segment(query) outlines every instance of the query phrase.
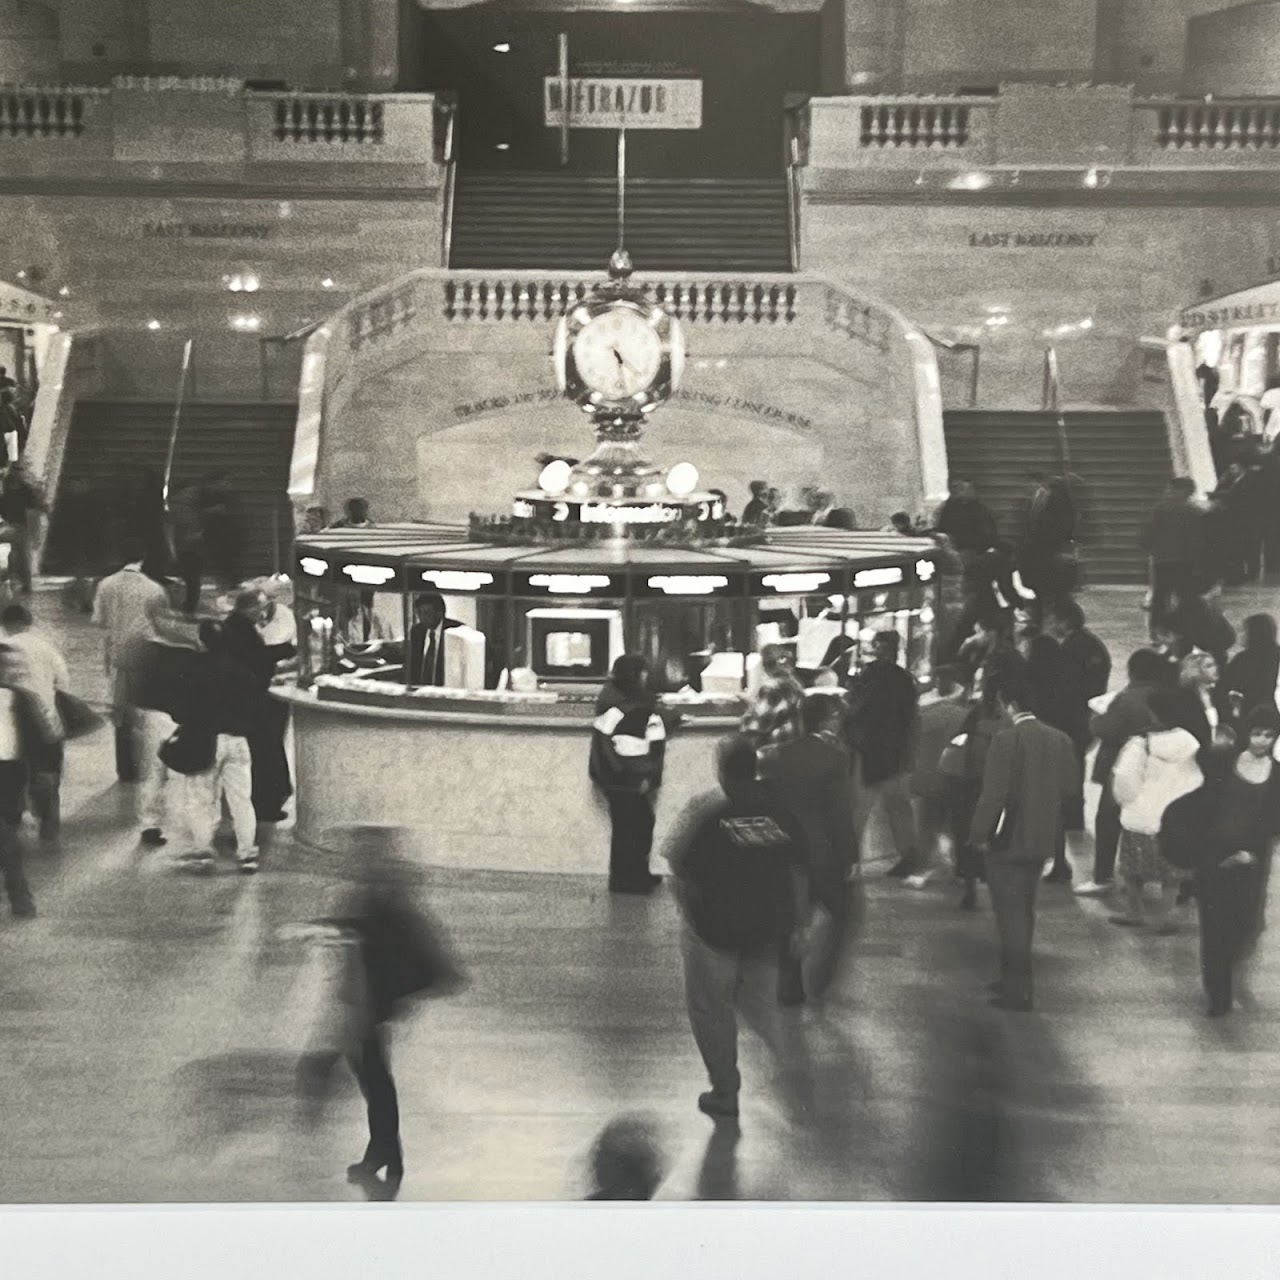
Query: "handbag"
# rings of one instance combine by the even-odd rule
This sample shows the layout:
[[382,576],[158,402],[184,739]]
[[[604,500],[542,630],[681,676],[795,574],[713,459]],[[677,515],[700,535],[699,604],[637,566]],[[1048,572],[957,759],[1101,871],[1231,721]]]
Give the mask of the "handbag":
[[65,740],[72,740],[85,736],[97,730],[105,722],[103,717],[78,696],[62,690],[57,690],[55,694],[55,703],[57,712],[62,724]]
[[216,755],[216,736],[213,732],[200,730],[188,725],[179,725],[174,732],[158,749],[158,757],[167,768],[179,774],[190,776],[206,772],[213,766]]

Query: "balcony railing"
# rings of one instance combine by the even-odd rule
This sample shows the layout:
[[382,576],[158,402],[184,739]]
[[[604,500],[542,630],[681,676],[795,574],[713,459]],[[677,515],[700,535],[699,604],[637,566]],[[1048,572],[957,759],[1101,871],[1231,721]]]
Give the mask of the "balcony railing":
[[86,130],[87,104],[90,98],[105,96],[105,90],[0,88],[0,138],[47,139],[79,138]]
[[279,97],[274,100],[274,139],[280,142],[309,143],[357,143],[382,144],[385,138],[383,102],[379,99],[347,95],[310,95]]
[[970,106],[963,102],[898,102],[869,103],[861,108],[860,142],[863,147],[890,150],[911,149],[946,150],[964,147],[969,139]]
[[1280,103],[1241,102],[1237,103],[1171,103],[1155,106],[1157,143],[1165,149],[1172,151],[1245,151],[1274,150],[1280,147]]

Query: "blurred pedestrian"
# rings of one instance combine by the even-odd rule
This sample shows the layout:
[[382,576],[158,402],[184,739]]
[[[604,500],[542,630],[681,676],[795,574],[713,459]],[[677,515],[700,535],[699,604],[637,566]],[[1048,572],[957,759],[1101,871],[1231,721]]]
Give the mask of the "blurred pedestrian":
[[320,532],[329,527],[329,513],[325,507],[316,505],[306,507],[298,528],[298,536],[304,536]]
[[718,751],[720,794],[711,791],[693,799],[675,824],[665,852],[673,871],[682,920],[681,942],[688,1016],[712,1088],[698,1097],[698,1108],[716,1120],[738,1116],[741,1079],[738,1068],[737,1015],[739,1011],[775,1052],[785,1052],[777,999],[778,960],[797,922],[797,894],[803,894],[807,861],[801,829],[771,786],[757,780],[755,743],[743,734],[723,741]]
[[0,484],[0,520],[4,521],[3,539],[10,545],[9,568],[11,581],[16,582],[17,590],[29,595],[32,589],[32,572],[31,549],[40,514],[48,510],[42,490],[30,478],[22,460],[11,463]]
[[1196,760],[1201,746],[1193,734],[1177,724],[1183,702],[1176,690],[1155,690],[1148,701],[1154,725],[1145,732],[1131,738],[1121,750],[1113,771],[1112,790],[1120,811],[1120,833],[1117,866],[1125,885],[1125,910],[1110,917],[1112,924],[1141,927],[1146,922],[1144,900],[1146,886],[1157,885],[1160,904],[1154,920],[1160,931],[1172,930],[1166,918],[1169,904],[1169,891],[1184,875],[1160,854],[1159,835],[1165,810],[1177,799],[1198,789],[1205,779]]
[[1065,477],[1050,477],[1047,473],[1037,472],[1030,476],[1032,491],[1027,510],[1024,536],[1019,557],[1019,567],[1023,581],[1036,598],[1031,608],[1034,622],[1039,625],[1044,606],[1049,602],[1071,592],[1075,585],[1075,540],[1077,515],[1069,484]]
[[742,718],[742,731],[760,746],[788,741],[803,736],[803,717],[804,690],[794,672],[794,653],[790,646],[779,644],[766,644],[760,652],[763,680],[750,707]]
[[1095,819],[1095,851],[1092,877],[1073,891],[1079,896],[1103,896],[1112,888],[1121,829],[1119,806],[1112,787],[1112,774],[1121,750],[1130,739],[1153,728],[1157,724],[1149,703],[1158,689],[1168,688],[1162,658],[1151,649],[1138,649],[1131,655],[1127,665],[1128,683],[1118,692],[1102,712],[1091,717],[1090,733],[1098,742],[1091,779],[1101,787]]
[[1236,641],[1236,630],[1225,617],[1221,608],[1221,586],[1215,583],[1202,593],[1196,593],[1177,598],[1167,623],[1180,635],[1190,647],[1212,655],[1217,663],[1220,672],[1225,669],[1229,652]]
[[910,775],[918,731],[918,692],[912,676],[899,664],[900,636],[896,631],[878,631],[872,641],[872,660],[858,675],[851,688],[850,737],[856,756],[856,798],[859,839],[865,849],[865,832],[876,805],[883,805],[897,858],[887,874],[903,879],[919,870],[919,846],[910,795]]
[[793,941],[803,934],[804,948],[789,945],[780,962],[779,1000],[785,1004],[800,1004],[808,997],[821,997],[836,977],[851,923],[859,912],[862,882],[850,883],[857,873],[860,854],[854,814],[850,756],[841,738],[844,709],[843,698],[814,692],[805,697],[802,710],[804,736],[759,750],[758,777],[770,786],[804,834],[805,909],[800,912]]
[[331,524],[330,528],[339,529],[360,529],[373,527],[370,512],[370,505],[366,499],[359,497],[351,497],[344,504],[344,514]]
[[650,894],[662,881],[648,869],[654,825],[654,803],[662,781],[667,729],[650,686],[649,666],[639,654],[624,654],[615,661],[609,678],[596,701],[588,772],[593,782],[603,790],[610,810],[611,828],[609,891],[622,894]]
[[22,689],[25,679],[24,664],[20,654],[9,644],[0,644],[0,873],[13,916],[22,920],[36,916],[36,905],[24,870],[24,852],[21,824],[26,805],[26,794],[29,776],[28,761],[31,714],[24,702]]
[[64,759],[64,728],[58,705],[58,694],[70,694],[70,678],[65,658],[55,643],[42,631],[33,628],[31,615],[25,604],[15,603],[6,607],[0,615],[0,628],[4,641],[19,655],[24,673],[23,691],[32,699],[36,731],[32,735],[27,753],[29,798],[42,843],[54,844],[60,836],[60,788]]
[[1208,547],[1204,513],[1194,502],[1196,484],[1187,477],[1174,477],[1168,483],[1164,495],[1152,509],[1143,528],[1140,541],[1151,562],[1150,623],[1154,637],[1154,628],[1172,611],[1174,598],[1181,599],[1197,593],[1207,572]]
[[740,522],[745,528],[763,528],[769,523],[768,484],[763,480],[752,480],[749,486],[751,496],[743,511]]
[[1014,723],[994,737],[985,764],[982,789],[971,824],[970,842],[985,853],[986,871],[1000,942],[1000,975],[993,1004],[1010,1011],[1029,1011],[1033,1006],[1032,950],[1036,893],[1045,861],[1053,855],[1061,834],[1064,808],[1074,800],[1079,782],[1072,743],[1065,734],[1040,721],[1032,711],[1035,696],[1025,676],[1007,677],[997,695]]
[[0,387],[0,466],[15,461],[25,454],[29,426],[28,421],[17,405],[14,387]]
[[924,888],[933,877],[943,869],[946,857],[944,842],[951,847],[951,806],[953,791],[949,779],[941,772],[941,759],[946,748],[963,729],[970,712],[970,689],[961,666],[942,664],[935,669],[935,688],[932,694],[922,697],[919,706],[919,733],[910,788],[917,804],[921,865],[920,873],[907,877],[905,883],[912,888]]
[[1228,660],[1223,677],[1222,684],[1237,716],[1256,707],[1276,704],[1277,683],[1280,679],[1280,644],[1277,639],[1277,623],[1272,615],[1258,613],[1245,618],[1243,625],[1244,637],[1243,648]]
[[322,1048],[305,1056],[299,1067],[299,1086],[310,1111],[322,1101],[339,1057],[345,1057],[357,1080],[366,1103],[369,1140],[362,1158],[348,1167],[348,1180],[362,1187],[370,1198],[391,1199],[398,1193],[404,1174],[398,1096],[389,1058],[389,1023],[408,1012],[413,998],[455,994],[466,981],[439,926],[415,901],[418,873],[393,855],[393,831],[375,827],[356,827],[328,835],[345,843],[356,880],[342,894],[335,913],[315,923],[338,943],[342,970]]

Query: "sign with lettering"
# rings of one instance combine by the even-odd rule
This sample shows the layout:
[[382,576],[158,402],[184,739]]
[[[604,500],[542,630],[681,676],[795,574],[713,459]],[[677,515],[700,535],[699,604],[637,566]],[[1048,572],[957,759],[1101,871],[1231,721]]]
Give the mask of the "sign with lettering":
[[1234,327],[1247,327],[1253,325],[1280,321],[1280,299],[1260,300],[1241,304],[1189,309],[1181,313],[1181,324],[1184,329],[1194,332],[1208,331]]
[[995,231],[991,232],[970,232],[968,238],[969,246],[979,248],[1040,248],[1061,249],[1094,248],[1099,238],[1098,233],[1067,232],[1026,232]]
[[158,221],[143,224],[142,233],[144,238],[235,240],[262,240],[273,236],[278,228],[273,224],[255,224],[216,222],[198,222]]
[[[700,129],[702,121],[702,81],[694,78],[664,79],[621,77],[572,77],[568,83],[569,127],[609,129]],[[545,122],[547,126],[562,126],[566,107],[564,85],[558,76],[546,76],[544,80]]]

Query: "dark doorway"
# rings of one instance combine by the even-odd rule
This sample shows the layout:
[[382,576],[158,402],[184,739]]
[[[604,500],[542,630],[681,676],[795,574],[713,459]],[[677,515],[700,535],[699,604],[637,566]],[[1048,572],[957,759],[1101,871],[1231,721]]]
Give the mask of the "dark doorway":
[[[467,169],[530,170],[561,168],[559,131],[544,122],[543,77],[557,74],[559,33],[568,35],[571,75],[694,77],[702,81],[702,128],[697,130],[628,130],[628,170],[638,176],[710,176],[774,174],[781,168],[781,111],[784,93],[818,91],[820,68],[820,13],[776,14],[747,5],[711,11],[664,10],[632,12],[543,11],[501,2],[452,11],[422,11],[414,0],[409,0],[402,27],[401,84],[404,89],[456,91],[458,98],[459,163]],[[569,169],[583,173],[611,173],[616,159],[616,131],[574,128],[571,134]]]

